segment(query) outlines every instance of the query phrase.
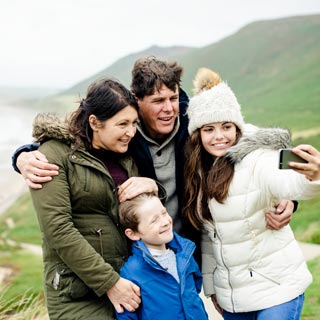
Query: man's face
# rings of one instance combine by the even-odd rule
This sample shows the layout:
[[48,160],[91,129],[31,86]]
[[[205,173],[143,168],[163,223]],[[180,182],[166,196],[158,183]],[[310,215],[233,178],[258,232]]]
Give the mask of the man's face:
[[155,91],[152,95],[146,96],[142,99],[138,99],[137,101],[139,105],[139,113],[140,119],[143,123],[150,137],[154,139],[161,139],[166,135],[171,133],[174,129],[175,119],[177,118],[179,110],[179,92],[178,85],[174,91],[170,90],[169,88],[164,85],[162,85],[159,91]]

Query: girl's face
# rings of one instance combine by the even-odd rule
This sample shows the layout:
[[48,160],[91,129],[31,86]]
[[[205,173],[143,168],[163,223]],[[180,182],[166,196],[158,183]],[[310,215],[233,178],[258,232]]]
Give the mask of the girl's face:
[[205,150],[210,154],[216,157],[220,157],[226,154],[227,150],[236,143],[237,133],[237,128],[235,124],[231,122],[217,122],[215,123],[207,124],[200,129],[200,133],[202,144]]
[[108,150],[119,153],[125,153],[128,149],[128,145],[131,140],[134,136],[136,132],[136,126],[138,119],[138,114],[135,108],[129,105],[128,105],[117,113],[112,117],[103,122],[97,119],[95,115],[90,115],[89,119],[90,125],[93,131],[93,137],[92,146],[97,149],[103,149]]
[[154,197],[144,202],[138,209],[139,220],[138,231],[134,232],[132,230],[130,239],[135,240],[141,239],[145,244],[148,248],[152,248],[160,250],[165,250],[166,246],[166,243],[170,242],[173,238],[173,230],[172,219],[165,208],[157,197]]

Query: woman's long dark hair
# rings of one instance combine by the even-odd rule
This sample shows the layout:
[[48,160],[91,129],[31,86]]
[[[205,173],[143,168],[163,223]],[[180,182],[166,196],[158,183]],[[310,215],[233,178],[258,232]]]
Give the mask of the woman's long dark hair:
[[119,82],[113,79],[101,79],[92,83],[88,88],[86,98],[81,101],[78,109],[71,114],[69,121],[69,131],[75,140],[75,151],[83,142],[86,149],[90,149],[92,145],[93,133],[92,129],[89,123],[89,115],[95,115],[97,119],[103,122],[104,121],[114,116],[118,112],[129,105],[135,108],[138,110],[137,102],[129,90]]
[[[212,219],[208,206],[208,199],[213,198],[220,203],[223,203],[227,196],[230,184],[234,175],[234,164],[226,157],[222,157],[216,158],[209,154],[204,148],[201,141],[200,130],[199,128],[187,139],[185,150],[186,162],[184,170],[185,175],[184,179],[185,183],[185,199],[184,214],[187,219],[196,229],[200,229],[205,220],[212,220]],[[237,142],[239,139],[241,134],[239,129],[237,127]]]

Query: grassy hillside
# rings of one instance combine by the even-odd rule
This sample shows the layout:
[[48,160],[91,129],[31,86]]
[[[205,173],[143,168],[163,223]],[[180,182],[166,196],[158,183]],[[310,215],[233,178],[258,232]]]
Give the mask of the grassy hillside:
[[219,42],[185,55],[180,60],[185,69],[184,86],[190,91],[192,80],[197,69],[202,66],[209,67],[219,72],[223,78],[232,86],[241,104],[247,121],[262,125],[276,125],[287,126],[295,130],[319,126],[320,120],[320,88],[319,84],[320,74],[320,15],[312,15],[252,23],[233,35]]
[[33,106],[40,111],[54,111],[63,114],[68,112],[78,107],[80,98],[84,97],[88,86],[95,80],[104,77],[115,77],[128,87],[130,86],[131,70],[135,60],[142,56],[154,55],[167,60],[173,53],[178,56],[192,50],[192,48],[179,46],[171,47],[163,47],[153,46],[143,51],[126,56],[120,59],[110,66],[98,73],[76,84],[67,90],[55,95],[49,96],[43,99],[37,101],[37,103]]
[[204,66],[211,68],[219,72],[224,80],[228,82],[235,92],[243,109],[246,121],[261,125],[277,125],[291,128],[294,131],[318,127],[320,122],[320,88],[318,84],[320,77],[320,15],[303,16],[256,22],[249,24],[234,34],[218,42],[202,48],[174,47],[165,48],[155,47],[122,58],[107,68],[56,96],[39,103],[39,107],[49,110],[67,111],[76,107],[79,96],[83,96],[87,87],[93,80],[106,76],[116,77],[126,85],[130,84],[131,71],[134,61],[139,57],[152,54],[169,60],[173,59],[179,61],[184,68],[182,83],[184,89],[191,95],[192,81],[198,68]]
[[109,67],[77,84],[64,92],[62,93],[67,95],[77,93],[85,94],[86,90],[90,83],[99,78],[108,76],[115,77],[128,87],[130,86],[131,76],[131,70],[135,61],[140,57],[145,56],[153,55],[165,59],[169,58],[173,55],[179,57],[193,49],[189,47],[182,47],[178,46],[170,47],[165,47],[153,46],[141,52],[131,54],[120,59],[113,64]]

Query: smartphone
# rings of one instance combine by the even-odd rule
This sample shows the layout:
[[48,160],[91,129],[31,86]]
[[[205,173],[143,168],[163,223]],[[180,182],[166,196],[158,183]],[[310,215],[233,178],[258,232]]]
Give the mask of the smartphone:
[[295,154],[290,150],[292,149],[280,149],[279,154],[279,169],[292,169],[288,164],[288,162],[294,162],[303,163],[307,163],[307,161],[299,156]]

